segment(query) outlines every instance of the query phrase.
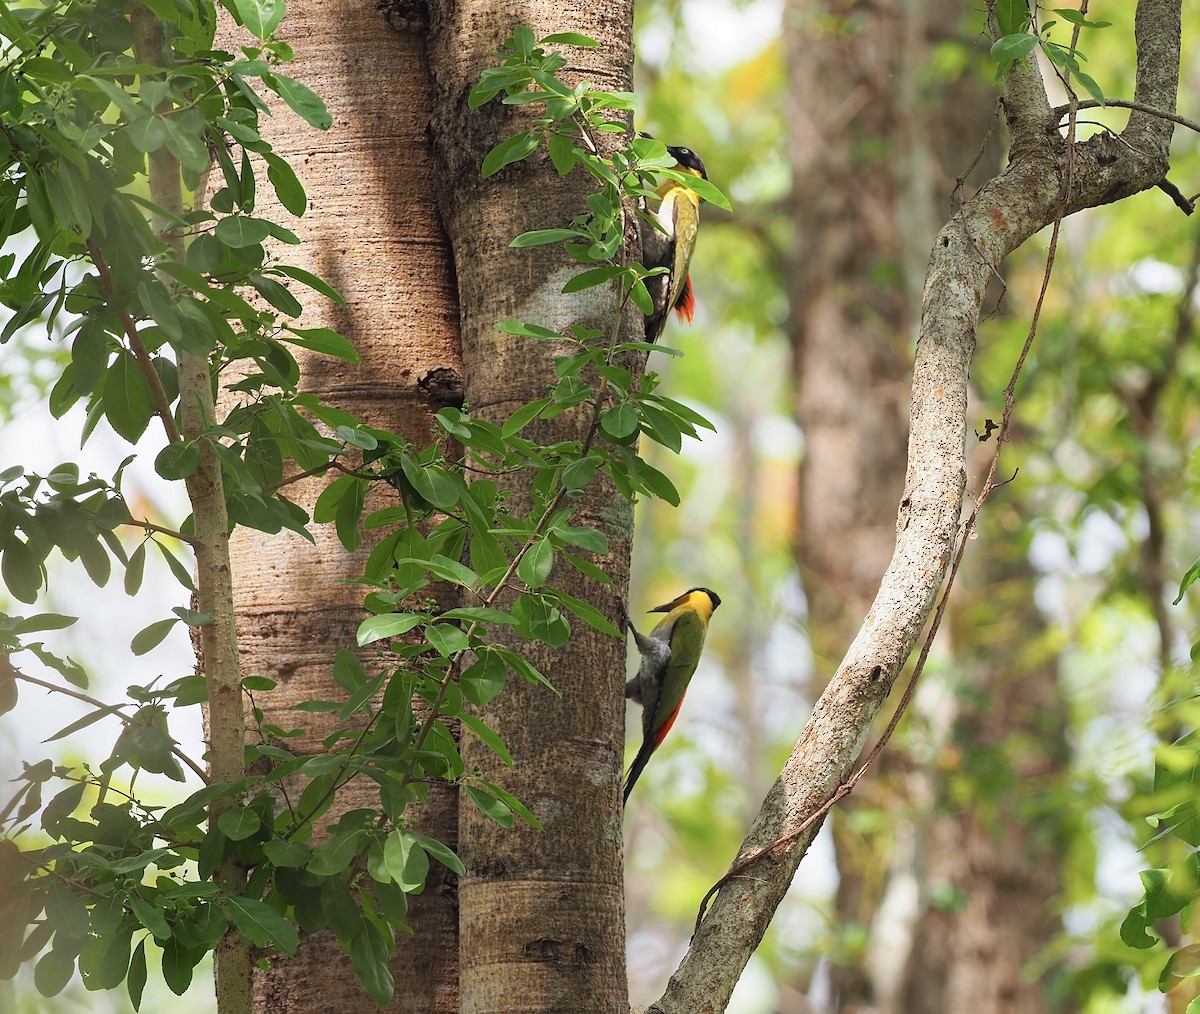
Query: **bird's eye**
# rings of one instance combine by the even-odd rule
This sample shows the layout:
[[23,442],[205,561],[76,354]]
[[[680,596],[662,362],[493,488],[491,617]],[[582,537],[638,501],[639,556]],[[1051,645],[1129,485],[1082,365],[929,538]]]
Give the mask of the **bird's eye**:
[[688,156],[692,154],[690,150],[685,148],[678,149],[681,155]]

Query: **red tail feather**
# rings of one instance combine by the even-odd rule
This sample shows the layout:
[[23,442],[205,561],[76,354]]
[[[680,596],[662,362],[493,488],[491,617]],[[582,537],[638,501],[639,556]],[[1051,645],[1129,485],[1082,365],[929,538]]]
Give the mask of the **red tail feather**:
[[696,304],[694,293],[689,274],[686,278],[674,307],[675,311],[680,319],[692,323]]

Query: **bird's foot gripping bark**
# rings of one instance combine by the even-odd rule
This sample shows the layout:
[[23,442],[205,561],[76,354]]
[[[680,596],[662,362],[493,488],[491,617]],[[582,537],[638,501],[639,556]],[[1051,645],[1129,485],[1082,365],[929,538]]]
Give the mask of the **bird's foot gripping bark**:
[[633,626],[628,613],[627,601],[625,597],[619,595],[615,597],[618,622],[618,627],[621,631],[623,635],[631,631],[637,636],[636,630]]

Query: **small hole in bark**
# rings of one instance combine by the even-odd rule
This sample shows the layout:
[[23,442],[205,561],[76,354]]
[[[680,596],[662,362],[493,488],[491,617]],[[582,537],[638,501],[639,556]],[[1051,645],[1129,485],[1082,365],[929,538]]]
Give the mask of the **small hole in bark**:
[[873,681],[878,680],[882,676],[883,672],[882,667],[876,664],[871,671],[870,678]]
[[949,241],[948,237],[942,237],[940,241],[943,247],[949,247]]

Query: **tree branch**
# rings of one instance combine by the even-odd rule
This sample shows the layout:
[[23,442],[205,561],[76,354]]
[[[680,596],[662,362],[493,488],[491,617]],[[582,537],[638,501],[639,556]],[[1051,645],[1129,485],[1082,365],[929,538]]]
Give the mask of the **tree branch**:
[[[1123,145],[1102,134],[1073,146],[1070,168],[1065,140],[1044,128],[1054,121],[1040,81],[1021,71],[1006,76],[1006,111],[1014,138],[1009,166],[955,214],[937,237],[927,274],[914,371],[906,487],[898,511],[896,548],[870,611],[841,664],[815,706],[801,736],[739,850],[739,857],[768,848],[808,822],[807,829],[786,845],[761,855],[752,878],[735,879],[721,889],[663,996],[648,1010],[653,1014],[693,1014],[697,1011],[723,1011],[748,959],[758,944],[822,821],[811,818],[845,782],[879,712],[934,606],[954,549],[966,477],[966,392],[983,292],[995,266],[1039,229],[1072,212],[1114,201],[1153,186],[1166,175],[1171,123],[1148,115],[1125,128]],[[1138,7],[1138,101],[1173,111],[1179,64],[1179,0],[1140,0]],[[1140,71],[1147,60],[1158,64],[1153,72]]]

